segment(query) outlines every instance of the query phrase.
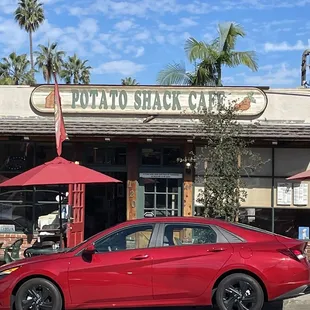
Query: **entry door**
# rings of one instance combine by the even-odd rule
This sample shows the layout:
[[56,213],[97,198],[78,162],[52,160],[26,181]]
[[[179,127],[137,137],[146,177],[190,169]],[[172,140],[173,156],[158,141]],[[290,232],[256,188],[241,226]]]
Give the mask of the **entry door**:
[[140,178],[140,183],[142,206],[141,210],[139,213],[139,217],[153,217],[176,216],[181,216],[182,202],[182,179],[178,178],[146,178],[142,177],[144,178]]
[[85,184],[69,184],[69,196],[68,203],[71,208],[71,212],[70,212],[67,230],[67,247],[73,247],[78,244],[84,240],[85,208]]

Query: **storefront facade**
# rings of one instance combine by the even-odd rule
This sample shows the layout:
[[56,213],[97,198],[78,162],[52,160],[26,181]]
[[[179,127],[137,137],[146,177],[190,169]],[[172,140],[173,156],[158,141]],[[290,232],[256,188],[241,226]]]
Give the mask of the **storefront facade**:
[[[199,163],[194,167],[178,160],[187,156],[191,152],[203,152],[203,135],[197,130],[198,118],[195,113],[197,109],[207,108],[214,109],[218,100],[234,100],[240,107],[239,118],[246,128],[247,136],[255,140],[254,148],[261,156],[265,163],[261,169],[250,176],[244,174],[248,195],[242,206],[240,221],[288,235],[298,236],[299,227],[310,227],[310,207],[307,182],[288,184],[286,177],[307,169],[310,162],[310,100],[307,89],[278,90],[251,88],[211,88],[128,86],[72,86],[60,86],[65,124],[69,138],[63,145],[63,157],[110,175],[122,181],[119,185],[87,185],[85,199],[85,237],[125,220],[150,216],[191,216],[200,212],[200,207],[195,198],[202,184],[204,163]],[[35,166],[52,159],[56,156],[54,137],[53,102],[53,86],[42,85],[36,88],[25,86],[0,86],[0,178],[4,180]],[[31,242],[35,239],[36,232],[41,220],[56,211],[57,205],[55,199],[56,189],[50,186],[25,189],[0,189],[0,240],[9,243],[21,236]],[[246,101],[249,91],[254,100]]]

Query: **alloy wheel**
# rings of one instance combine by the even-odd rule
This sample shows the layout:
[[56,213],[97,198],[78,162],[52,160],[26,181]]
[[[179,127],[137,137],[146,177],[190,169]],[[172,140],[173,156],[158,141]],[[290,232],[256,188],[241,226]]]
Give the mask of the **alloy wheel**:
[[257,295],[254,287],[248,282],[241,279],[237,279],[227,284],[223,296],[223,302],[227,310],[249,310],[253,309],[256,305],[258,301]]
[[53,296],[54,296],[50,289],[44,286],[40,285],[34,285],[26,290],[22,299],[22,309],[25,310],[51,310],[53,307],[53,301],[54,303]]

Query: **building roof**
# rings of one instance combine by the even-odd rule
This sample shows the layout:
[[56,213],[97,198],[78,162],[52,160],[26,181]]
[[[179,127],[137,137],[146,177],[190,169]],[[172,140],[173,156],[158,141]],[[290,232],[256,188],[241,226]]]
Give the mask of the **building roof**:
[[[148,137],[167,138],[171,137],[176,138],[184,138],[188,139],[201,138],[205,135],[200,132],[197,128],[197,122],[179,119],[154,120],[147,123],[143,123],[143,119],[120,119],[96,118],[92,117],[86,118],[72,117],[65,119],[66,130],[69,136],[89,136],[120,137]],[[0,117],[0,135],[5,136],[10,136],[33,135],[39,136],[44,135],[54,135],[54,121],[53,117]],[[259,124],[245,124],[244,136],[253,138],[288,139],[310,139],[310,124],[268,124],[261,123]]]

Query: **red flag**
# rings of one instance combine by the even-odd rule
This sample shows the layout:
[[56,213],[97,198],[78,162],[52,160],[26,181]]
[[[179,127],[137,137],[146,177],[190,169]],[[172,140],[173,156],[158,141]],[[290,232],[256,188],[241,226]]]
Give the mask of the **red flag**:
[[61,156],[62,150],[62,142],[66,140],[67,136],[63,117],[62,112],[61,103],[61,99],[59,91],[58,83],[57,82],[56,74],[54,71],[54,77],[55,81],[54,88],[54,108],[55,126],[56,146],[56,148],[58,156]]

